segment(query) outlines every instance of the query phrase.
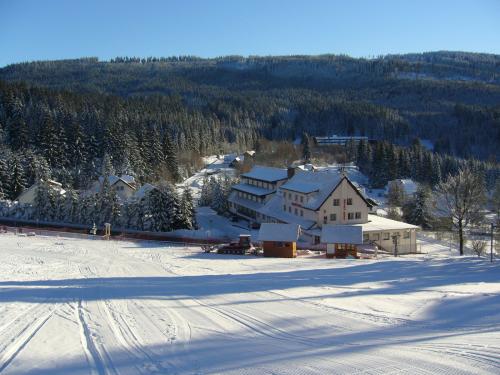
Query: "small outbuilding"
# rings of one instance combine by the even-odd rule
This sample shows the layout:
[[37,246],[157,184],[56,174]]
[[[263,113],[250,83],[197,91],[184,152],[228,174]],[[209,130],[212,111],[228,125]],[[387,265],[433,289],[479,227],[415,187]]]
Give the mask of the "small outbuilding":
[[363,244],[363,231],[361,226],[347,225],[325,225],[322,227],[321,238],[321,242],[327,244],[327,251],[326,256],[329,258],[336,258],[357,257],[357,246]]
[[269,257],[292,258],[296,257],[296,243],[300,234],[300,226],[296,224],[263,223],[260,228],[258,238],[262,243],[264,252],[264,256]]

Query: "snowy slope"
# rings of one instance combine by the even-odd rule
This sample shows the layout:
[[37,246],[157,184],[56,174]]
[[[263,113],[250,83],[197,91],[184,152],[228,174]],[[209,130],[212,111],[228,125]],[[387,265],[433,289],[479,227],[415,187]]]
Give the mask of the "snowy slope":
[[204,254],[197,248],[172,247],[154,242],[123,242],[16,236],[0,233],[0,373],[5,374],[207,374],[328,374],[333,373],[474,374],[498,374],[500,369],[500,265],[470,258],[459,259],[438,243],[424,244],[423,249],[431,254],[404,258],[374,260],[330,260],[313,258],[279,259]]

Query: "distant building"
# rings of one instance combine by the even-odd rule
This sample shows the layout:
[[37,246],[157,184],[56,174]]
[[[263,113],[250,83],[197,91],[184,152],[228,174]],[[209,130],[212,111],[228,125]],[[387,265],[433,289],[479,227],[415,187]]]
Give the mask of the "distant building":
[[300,226],[296,224],[286,224],[264,223],[260,226],[258,240],[261,241],[265,257],[296,258],[296,243],[300,235]]
[[[134,194],[136,190],[136,186],[135,177],[127,175],[117,176],[112,175],[108,177],[109,185],[115,190],[117,195],[120,200],[125,201],[131,198]],[[104,180],[104,176],[100,176],[97,182],[95,181],[89,191],[91,193],[98,193],[101,191]]]
[[[26,204],[33,205],[35,201],[36,193],[38,187],[44,181],[40,179],[40,181],[34,184],[25,190],[18,196],[17,201],[22,204]],[[49,179],[45,182],[49,188],[52,189],[55,194],[62,195],[64,196],[66,192],[62,187],[62,184],[56,181]]]
[[350,141],[359,142],[363,140],[364,141],[368,142],[368,137],[362,136],[341,136],[334,135],[330,136],[316,136],[313,138],[315,143],[319,146],[336,145],[340,145],[344,146]]

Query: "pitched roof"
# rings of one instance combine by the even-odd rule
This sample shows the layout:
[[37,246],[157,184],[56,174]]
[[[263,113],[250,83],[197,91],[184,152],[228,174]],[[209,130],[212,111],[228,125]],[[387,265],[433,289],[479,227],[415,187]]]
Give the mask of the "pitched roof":
[[415,229],[419,229],[418,226],[403,222],[389,219],[377,215],[370,214],[368,217],[369,222],[361,224],[354,224],[352,225],[362,227],[364,232],[396,230]]
[[300,233],[300,226],[297,224],[285,224],[267,223],[263,223],[260,228],[258,237],[259,241],[285,241],[292,242],[297,241]]
[[273,182],[283,180],[288,178],[287,169],[270,167],[256,166],[251,169],[253,170],[241,175],[243,177],[259,180],[267,182]]
[[363,229],[361,226],[347,225],[323,225],[321,233],[321,242],[324,243],[357,244],[363,244]]

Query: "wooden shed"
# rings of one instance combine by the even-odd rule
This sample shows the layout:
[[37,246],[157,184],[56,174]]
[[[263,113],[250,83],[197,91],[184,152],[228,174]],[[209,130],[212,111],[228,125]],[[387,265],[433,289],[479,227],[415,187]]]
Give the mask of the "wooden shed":
[[260,228],[258,240],[262,242],[264,252],[264,256],[269,257],[292,258],[296,257],[296,243],[300,234],[300,226],[297,224],[287,224],[263,223]]
[[351,225],[325,225],[322,227],[321,238],[321,242],[327,244],[327,252],[326,254],[327,258],[336,258],[357,257],[357,246],[363,244],[363,232],[361,226]]

